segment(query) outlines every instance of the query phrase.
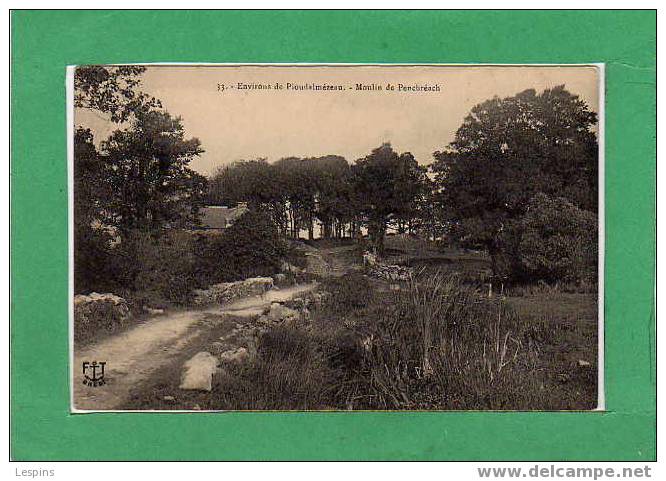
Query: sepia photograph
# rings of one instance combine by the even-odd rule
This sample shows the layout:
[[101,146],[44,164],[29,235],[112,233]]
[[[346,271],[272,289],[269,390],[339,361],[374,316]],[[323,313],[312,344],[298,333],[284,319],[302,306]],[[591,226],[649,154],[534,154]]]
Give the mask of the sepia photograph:
[[70,346],[71,411],[78,413],[105,411],[571,411],[603,409],[603,191],[603,65],[588,65],[135,64],[70,66],[67,71],[70,235]]

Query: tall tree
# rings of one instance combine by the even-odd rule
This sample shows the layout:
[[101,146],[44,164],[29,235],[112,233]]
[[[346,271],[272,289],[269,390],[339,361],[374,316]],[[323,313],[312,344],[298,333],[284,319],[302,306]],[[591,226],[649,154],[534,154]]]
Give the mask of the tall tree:
[[243,160],[220,168],[209,183],[209,192],[208,197],[210,202],[223,205],[233,205],[246,202],[251,210],[260,210],[268,212],[282,233],[286,232],[287,219],[286,206],[286,192],[283,180],[279,177],[275,166],[260,158],[255,160]]
[[597,203],[597,176],[598,146],[594,128],[598,116],[577,96],[558,86],[538,94],[532,89],[504,99],[494,98],[474,107],[456,133],[454,141],[443,151],[435,152],[436,161],[433,165],[438,189],[450,215],[453,233],[459,240],[485,246],[493,259],[493,269],[501,246],[500,238],[503,231],[524,214],[529,200],[540,192],[556,197],[566,197],[579,208],[595,211]]
[[349,164],[345,158],[337,155],[329,155],[321,157],[309,159],[314,173],[314,180],[316,187],[316,216],[322,226],[322,234],[323,238],[340,237],[343,225],[349,221],[351,205],[349,178],[350,170]]
[[99,212],[101,212],[110,196],[109,185],[105,182],[104,171],[104,162],[96,148],[93,141],[93,135],[89,129],[77,128],[74,137],[74,183],[73,187],[74,201],[74,285],[77,292],[96,289],[103,284],[106,274],[106,254],[112,239],[112,232],[101,223]]
[[167,225],[184,225],[195,221],[196,214],[204,199],[205,191],[205,178],[189,168],[189,163],[203,151],[197,138],[186,139],[182,120],[162,111],[138,111],[135,115],[128,128],[114,131],[109,138],[101,144],[101,152],[107,164],[106,177],[113,194],[105,208],[106,222],[123,230],[138,229],[156,230]]
[[353,186],[361,213],[365,216],[370,237],[376,250],[380,252],[383,250],[383,242],[388,222],[412,207],[418,196],[423,191],[426,178],[426,169],[418,164],[411,153],[407,152],[401,154],[395,153],[390,144],[385,143],[365,157],[356,161],[352,168],[352,178]]

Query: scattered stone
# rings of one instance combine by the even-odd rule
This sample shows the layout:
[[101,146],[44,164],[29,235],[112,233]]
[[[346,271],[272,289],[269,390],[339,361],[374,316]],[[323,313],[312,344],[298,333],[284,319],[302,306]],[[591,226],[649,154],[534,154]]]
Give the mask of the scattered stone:
[[217,371],[218,361],[215,357],[208,352],[199,352],[185,363],[180,389],[189,390],[195,390],[212,391],[212,376]]
[[212,343],[210,347],[211,351],[215,354],[219,354],[223,352],[227,349],[226,345],[222,342],[216,341]]
[[581,359],[579,360],[578,361],[578,365],[581,367],[587,367],[591,365],[591,363],[587,361]]
[[143,310],[149,314],[152,315],[161,315],[165,313],[164,309],[158,308],[152,308],[147,306],[143,306]]
[[163,397],[163,400],[171,402],[175,401],[175,397],[167,395]]
[[283,273],[277,273],[272,276],[274,280],[275,283],[282,282],[286,281],[286,275]]
[[278,303],[272,303],[268,315],[269,320],[276,322],[296,319],[299,315],[298,311],[295,310]]
[[378,263],[369,269],[369,273],[374,276],[389,281],[406,281],[410,279],[413,273],[413,269],[403,266],[382,264]]
[[373,266],[377,264],[378,263],[378,259],[377,255],[372,253],[368,251],[365,251],[363,255],[363,264],[366,266]]
[[226,351],[221,354],[220,357],[221,360],[226,362],[239,363],[239,364],[245,362],[250,356],[248,349],[243,347],[240,347],[235,349]]
[[195,404],[192,408],[192,410],[201,410],[201,407],[197,404]]
[[237,299],[259,295],[263,294],[274,287],[274,282],[272,277],[256,277],[234,282],[215,284],[204,290],[194,290],[195,297],[193,302],[197,305],[216,304],[223,304]]

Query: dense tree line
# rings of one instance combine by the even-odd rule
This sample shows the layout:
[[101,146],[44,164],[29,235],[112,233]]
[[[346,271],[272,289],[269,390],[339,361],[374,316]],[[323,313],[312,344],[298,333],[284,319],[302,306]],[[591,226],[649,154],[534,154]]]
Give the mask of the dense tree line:
[[213,203],[231,205],[246,201],[251,208],[269,211],[284,234],[297,239],[304,230],[310,239],[314,238],[315,222],[320,225],[322,238],[356,237],[364,226],[375,247],[381,250],[387,227],[391,226],[399,232],[420,232],[428,219],[428,206],[431,190],[426,167],[420,165],[409,152],[400,154],[394,151],[390,144],[386,143],[352,164],[342,157],[334,155],[315,158],[284,158],[270,164],[264,159],[237,162],[219,170],[209,183],[209,200]]
[[[352,164],[337,156],[314,158],[286,158],[272,164],[262,160],[239,162],[221,169],[210,182],[210,201],[231,204],[244,201],[257,208],[269,210],[284,233],[295,238],[303,228],[312,239],[314,221],[321,223],[323,237],[354,236],[363,225],[378,251],[388,227],[434,239],[443,236],[458,244],[483,249],[491,255],[493,272],[500,277],[550,280],[573,277],[572,271],[587,272],[586,277],[593,278],[596,272],[596,240],[590,240],[589,232],[596,232],[598,146],[595,130],[597,117],[581,99],[559,86],[540,93],[530,89],[508,98],[494,98],[474,107],[456,133],[454,141],[434,155],[435,161],[428,167],[418,164],[410,153],[397,153],[386,143]],[[539,227],[533,212],[563,207],[581,228],[577,230],[562,222],[561,216],[551,215],[552,225]],[[532,250],[541,245],[544,250],[540,263],[526,261],[523,236],[531,235]],[[562,259],[574,259],[566,276],[562,273]],[[563,245],[562,249],[553,249],[555,238]],[[542,238],[533,237],[538,230]]]
[[[142,263],[135,258],[148,242],[163,242],[165,233],[192,228],[199,223],[199,209],[205,204],[232,205],[245,202],[252,212],[261,212],[265,239],[274,239],[266,229],[267,218],[281,237],[320,236],[326,238],[356,237],[366,232],[374,248],[381,253],[387,230],[483,249],[490,254],[495,275],[516,280],[566,280],[594,279],[596,272],[596,232],[598,149],[595,127],[598,118],[580,98],[559,87],[540,92],[527,90],[507,99],[494,98],[475,106],[464,120],[451,143],[436,153],[430,166],[420,165],[410,152],[397,153],[387,142],[352,163],[336,154],[313,158],[286,157],[270,163],[265,159],[239,161],[224,167],[208,180],[190,168],[191,161],[203,152],[199,139],[186,138],[182,120],[166,112],[159,101],[140,91],[141,67],[78,67],[75,76],[75,106],[100,111],[119,126],[108,138],[96,144],[90,130],[78,125],[74,140],[75,285],[90,291],[111,279],[129,287],[142,278],[135,268]],[[198,253],[205,257],[216,257],[215,253]]]

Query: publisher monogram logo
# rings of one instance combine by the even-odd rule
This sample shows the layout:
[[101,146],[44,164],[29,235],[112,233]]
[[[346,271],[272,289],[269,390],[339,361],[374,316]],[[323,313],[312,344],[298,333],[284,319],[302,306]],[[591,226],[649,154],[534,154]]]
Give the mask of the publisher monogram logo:
[[103,386],[106,382],[104,378],[106,362],[91,361],[93,362],[84,361],[82,364],[83,376],[84,374],[83,384],[89,386],[94,387]]

